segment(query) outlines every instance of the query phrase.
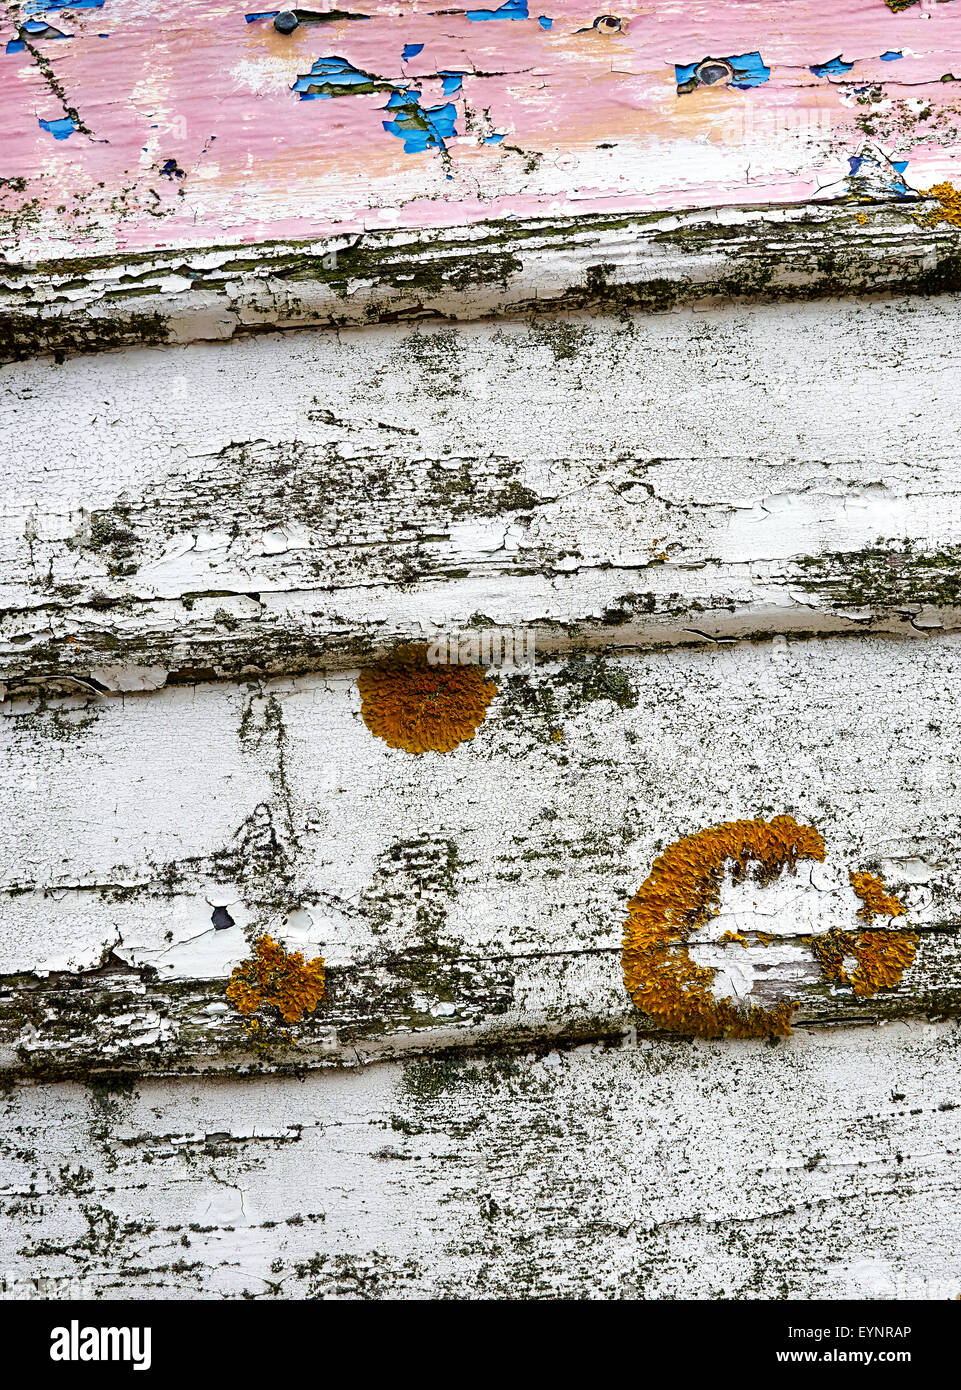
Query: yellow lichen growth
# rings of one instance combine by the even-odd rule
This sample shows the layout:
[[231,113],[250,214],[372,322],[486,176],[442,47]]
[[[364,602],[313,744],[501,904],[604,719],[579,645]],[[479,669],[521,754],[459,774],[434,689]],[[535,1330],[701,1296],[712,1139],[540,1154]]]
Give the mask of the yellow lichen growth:
[[325,993],[325,972],[323,960],[320,956],[305,962],[302,952],[288,953],[284,946],[267,935],[261,935],[254,943],[253,955],[234,969],[226,990],[226,996],[242,1015],[249,1016],[265,1006],[274,1006],[286,1023],[297,1023],[306,1012],[313,1012]]
[[651,873],[628,906],[622,961],[626,986],[637,1008],[655,1018],[663,1027],[692,1036],[749,1038],[787,1035],[795,1003],[783,1002],[768,1009],[752,1006],[743,1010],[727,1000],[716,1000],[709,991],[715,971],[695,965],[690,956],[685,938],[718,912],[724,868],[730,863],[735,880],[743,879],[754,864],[759,882],[772,882],[785,869],[794,873],[798,859],[825,860],[823,837],[812,827],[798,824],[791,816],[777,816],[769,822],[761,819],[727,822],[675,841],[654,863]]
[[746,948],[748,945],[748,941],[744,934],[739,932],[729,930],[722,934],[719,940],[719,944],[732,944],[736,943],[740,944]]
[[[851,988],[856,996],[870,997],[882,989],[894,989],[900,982],[904,972],[914,961],[918,939],[914,932],[865,930],[853,933],[835,930],[812,940],[813,948],[826,976],[834,982]],[[881,880],[874,875],[864,871],[849,875],[853,890],[863,903],[857,916],[869,924],[875,916],[902,917],[906,910],[899,898],[889,893]],[[847,966],[847,961],[855,961],[854,969]]]
[[884,915],[892,917],[904,915],[906,910],[900,899],[889,893],[881,880],[868,872],[863,871],[858,873],[850,872],[849,877],[855,893],[862,901],[862,906],[858,911],[858,916],[869,923],[875,916]]
[[940,206],[925,213],[921,220],[924,225],[933,226],[944,223],[961,228],[961,191],[949,182],[942,182],[933,186],[925,192],[924,196],[936,198]]
[[[899,984],[905,970],[913,963],[918,939],[916,934],[905,932],[867,931],[852,934],[835,930],[813,940],[813,947],[826,976],[837,983],[850,987],[857,996],[872,996],[882,989],[892,989]],[[850,970],[844,963],[848,960],[855,960],[856,967]]]
[[426,645],[407,645],[396,649],[381,661],[361,672],[358,682],[362,703],[361,714],[369,730],[393,748],[415,753],[451,751],[475,735],[497,690],[496,683],[485,678],[482,668],[476,665],[428,664]]

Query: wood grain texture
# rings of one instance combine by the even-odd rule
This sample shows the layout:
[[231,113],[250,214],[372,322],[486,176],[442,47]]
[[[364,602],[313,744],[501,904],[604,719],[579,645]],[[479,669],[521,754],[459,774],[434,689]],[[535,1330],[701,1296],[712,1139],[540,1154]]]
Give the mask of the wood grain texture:
[[[570,0],[539,16],[521,0],[491,14],[377,0],[355,16],[309,14],[290,37],[218,0],[112,0],[63,11],[32,0],[0,14],[0,908],[0,1297],[509,1298],[957,1298],[961,1290],[958,1058],[961,1005],[961,506],[957,462],[961,241],[924,190],[957,176],[961,3],[636,2],[607,22]],[[796,1000],[793,1035],[773,1042],[683,1041],[631,1005],[620,948],[627,904],[670,844],[732,819],[787,816],[817,829],[827,854],[769,882],[722,873],[717,911],[690,923],[683,943],[719,1006],[768,1009]],[[535,634],[535,669],[494,671],[499,689],[476,736],[450,753],[413,756],[374,738],[361,717],[357,669],[398,642],[490,630]],[[817,950],[827,931],[863,928],[852,872],[875,873],[906,911],[885,923],[918,950],[900,981],[872,996],[827,977]],[[327,996],[303,1020],[251,1029],[226,998],[227,979],[263,933],[326,963]]]
[[0,273],[0,362],[49,352],[57,356],[121,347],[231,338],[276,330],[442,319],[464,321],[499,315],[594,309],[618,313],[735,301],[795,301],[841,294],[937,293],[961,288],[958,227],[930,220],[940,203],[883,198],[878,192],[852,190],[838,201],[756,207],[740,204],[674,213],[553,215],[460,227],[372,231],[295,241],[189,247],[10,263]]

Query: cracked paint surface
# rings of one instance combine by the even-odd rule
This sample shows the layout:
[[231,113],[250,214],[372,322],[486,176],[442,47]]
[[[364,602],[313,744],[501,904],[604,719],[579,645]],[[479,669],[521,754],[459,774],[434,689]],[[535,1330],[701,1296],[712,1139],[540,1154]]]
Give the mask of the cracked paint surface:
[[[153,965],[166,988],[175,980],[225,978],[261,933],[328,966],[332,1007],[350,1034],[361,1013],[381,1012],[380,1029],[477,1030],[504,1010],[502,986],[483,974],[496,961],[514,975],[506,996],[533,1027],[603,1018],[616,1030],[630,1019],[619,963],[623,907],[665,840],[763,804],[797,807],[798,819],[816,819],[842,866],[863,865],[896,892],[921,940],[917,960],[891,1003],[909,1012],[917,999],[953,998],[961,981],[957,936],[961,818],[945,692],[958,688],[958,638],[929,638],[923,663],[902,663],[900,644],[863,637],[855,668],[846,665],[844,641],[808,642],[788,681],[764,645],[611,659],[543,663],[533,673],[500,671],[498,693],[474,739],[410,777],[410,761],[369,736],[353,676],[276,681],[259,693],[215,685],[106,698],[89,726],[57,739],[56,712],[11,712],[2,721],[5,778],[0,833],[5,852],[0,973],[96,971],[108,957],[135,969]],[[864,1006],[854,989],[825,982],[809,941],[835,925],[858,929],[857,898],[842,881],[798,878],[795,897],[722,902],[717,935],[755,936],[750,953],[735,939],[721,945],[733,969],[748,961],[762,977],[760,998],[805,1000],[806,1017],[841,1017]],[[384,991],[384,962],[421,959],[423,982],[396,1011]],[[56,1033],[42,1029],[35,1045],[57,1049]],[[51,790],[41,799],[34,792],[41,764]],[[876,774],[864,788],[865,748]],[[213,920],[219,904],[234,925]]]
[[[498,628],[533,627],[542,652],[564,645],[569,624],[595,643],[701,644],[778,634],[774,666],[793,671],[795,634],[884,630],[920,639],[961,622],[961,495],[952,459],[960,424],[955,297],[932,300],[758,307],[608,319],[574,316],[545,322],[372,328],[155,350],[149,354],[114,354],[3,367],[0,423],[15,445],[0,533],[0,681],[48,681],[61,672],[88,685],[54,690],[58,698],[156,688],[177,677],[353,665],[389,643],[462,628],[479,612]],[[35,709],[43,692],[30,684],[14,693]]]
[[[295,1026],[297,1058],[312,1065],[504,1036],[616,1034],[632,1017],[618,962],[623,906],[664,844],[730,818],[793,814],[902,899],[919,934],[917,959],[894,995],[859,997],[850,968],[825,981],[809,941],[848,919],[813,910],[832,894],[799,874],[795,898],[722,905],[717,937],[689,943],[732,992],[801,1000],[801,1024],[959,1006],[957,781],[948,700],[957,688],[961,510],[951,462],[957,430],[955,300],[949,297],[639,315],[315,332],[4,367],[3,424],[17,443],[2,536],[5,797],[0,1042],[16,1066],[63,1068],[97,1057],[150,1068],[186,1058],[229,1065],[244,1045],[223,998],[224,983],[260,934],[328,965],[329,1002]],[[475,616],[538,631],[536,670],[503,674],[478,734],[419,775],[362,724],[356,654],[470,625]],[[570,645],[591,628],[617,655]],[[867,635],[877,624],[911,643]]]
[[[744,0],[695,0],[681,7],[636,3],[612,18],[567,0],[540,16],[523,4],[439,12],[418,0],[400,16],[386,0],[327,23],[302,22],[291,35],[275,31],[271,12],[248,13],[217,3],[103,1],[102,5],[8,7],[0,29],[4,142],[0,204],[10,216],[6,244],[23,256],[323,234],[335,230],[460,224],[505,216],[796,201],[844,196],[849,163],[868,139],[889,161],[907,164],[906,188],[926,188],[955,174],[959,113],[954,74],[961,71],[961,5],[917,5],[896,13],[874,0],[848,0],[831,6],[788,0],[766,11]],[[306,78],[333,74],[345,93],[336,100],[302,100]],[[184,174],[174,187],[160,172],[172,159]],[[384,116],[384,90],[395,104],[393,119]],[[296,185],[298,206],[292,211],[285,193]],[[351,71],[371,79],[345,83]]]
[[0,1243],[6,1251],[0,1297],[418,1299],[955,1299],[959,1290],[961,1109],[958,1092],[961,1040],[954,1024],[916,1024],[797,1036],[780,1044],[663,1042],[522,1051],[513,1056],[422,1059],[305,1077],[123,1081],[22,1087],[0,1098]]
[[[0,422],[11,441],[0,533],[0,1071],[0,1296],[367,1297],[956,1297],[959,1285],[957,1025],[918,1021],[961,1013],[961,809],[956,736],[961,669],[961,551],[955,298],[870,300],[872,260],[894,286],[941,290],[955,254],[961,3],[638,3],[612,17],[564,0],[542,15],[523,0],[440,13],[434,0],[329,17],[304,12],[293,34],[221,0],[28,0],[0,11],[0,241],[10,259],[168,247],[149,264],[133,255],[2,274],[10,344],[58,354],[0,368]],[[782,815],[819,829],[835,855],[764,886],[725,874],[710,922],[686,923],[685,948],[717,1000],[770,1009],[796,999],[795,1034],[777,1044],[676,1042],[631,1007],[620,966],[624,904],[663,849],[706,826]],[[498,673],[474,737],[436,757],[409,759],[365,728],[357,667],[393,645],[479,625],[536,630],[536,669]],[[668,285],[749,297],[791,278],[806,292],[813,269],[848,302],[680,310]],[[67,356],[28,321],[38,306],[60,321],[91,310]],[[573,246],[565,216],[654,209],[664,218],[581,222]],[[284,1036],[245,1031],[262,999]],[[528,311],[557,292],[565,315],[538,321]],[[480,222],[450,251],[437,228]],[[610,275],[608,317],[584,314]],[[220,343],[241,326],[286,332]],[[940,214],[915,197],[935,184]]]

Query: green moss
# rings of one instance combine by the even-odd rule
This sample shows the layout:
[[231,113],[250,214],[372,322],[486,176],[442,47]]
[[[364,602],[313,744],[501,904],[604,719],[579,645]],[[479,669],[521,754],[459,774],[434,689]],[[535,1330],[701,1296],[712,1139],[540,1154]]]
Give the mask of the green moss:
[[495,499],[497,512],[506,511],[532,511],[542,504],[543,499],[530,489],[517,481],[513,481],[498,494]]
[[556,361],[576,360],[582,352],[586,341],[590,336],[590,329],[576,325],[564,319],[546,318],[531,324],[531,331],[534,336],[543,340],[551,350]]
[[517,733],[523,733],[537,742],[550,745],[560,720],[560,712],[554,682],[539,672],[501,672],[498,677],[500,698],[494,716],[496,722]]
[[0,361],[15,361],[45,353],[51,354],[59,362],[72,355],[109,350],[131,345],[149,345],[166,343],[170,337],[167,317],[160,311],[149,314],[144,312],[118,313],[109,317],[85,314],[42,316],[21,311],[1,310],[0,315]]
[[15,738],[36,737],[62,743],[68,743],[86,734],[97,722],[100,711],[96,704],[74,709],[66,709],[50,706],[42,699],[39,708],[29,713],[9,717],[9,727]]
[[122,1098],[127,1099],[132,1098],[136,1091],[135,1078],[127,1074],[107,1071],[89,1077],[88,1084],[93,1100],[99,1108],[112,1114],[116,1108],[117,1101]]
[[638,692],[630,680],[626,669],[610,662],[603,657],[584,654],[573,654],[565,663],[557,675],[557,682],[568,689],[570,695],[579,703],[591,703],[601,700],[610,700],[622,710],[636,708],[638,701]]
[[[312,84],[306,90],[315,95],[329,99],[338,98],[348,95],[355,96],[382,93],[389,94],[395,91],[393,84],[378,81],[372,78],[364,82],[353,84],[347,89],[342,85],[321,81]],[[422,127],[426,129],[426,122]]]
[[86,533],[79,542],[82,548],[103,553],[107,563],[107,572],[114,578],[127,576],[136,572],[136,565],[130,562],[136,551],[138,538],[136,533],[129,523],[129,508],[119,507],[96,511],[91,514]]
[[523,268],[516,252],[469,245],[468,241],[448,243],[435,258],[428,253],[422,258],[399,254],[397,250],[360,240],[336,253],[311,258],[303,257],[295,268],[281,270],[280,278],[295,280],[321,279],[344,299],[351,293],[351,284],[359,280],[372,281],[380,291],[388,291],[407,297],[436,297],[448,292],[459,293],[486,286],[506,287],[512,277]]
[[803,588],[829,598],[837,608],[888,608],[913,604],[940,606],[961,606],[961,546],[949,546],[936,551],[922,551],[911,540],[900,544],[879,545],[862,550],[805,557],[798,562]]
[[403,1090],[408,1097],[417,1101],[435,1099],[445,1093],[478,1077],[477,1068],[468,1068],[463,1058],[455,1056],[449,1057],[441,1056],[423,1058],[409,1062],[404,1066],[403,1081]]

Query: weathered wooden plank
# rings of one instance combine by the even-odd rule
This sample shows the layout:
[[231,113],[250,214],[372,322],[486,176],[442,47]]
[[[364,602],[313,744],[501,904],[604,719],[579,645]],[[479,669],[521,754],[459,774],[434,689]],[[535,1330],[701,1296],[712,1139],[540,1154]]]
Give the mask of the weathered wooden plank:
[[[533,673],[500,671],[500,690],[477,736],[450,754],[409,755],[374,738],[361,720],[353,676],[308,677],[246,689],[214,685],[37,707],[8,701],[0,839],[7,848],[0,963],[9,987],[4,1006],[7,1065],[52,1072],[107,1065],[180,1070],[253,1060],[288,1066],[408,1049],[539,1037],[614,1035],[652,1021],[634,1014],[623,988],[619,951],[626,907],[660,851],[677,838],[737,817],[791,815],[823,834],[828,858],[763,890],[729,882],[703,943],[720,989],[767,1008],[786,997],[803,1001],[802,1020],[840,1021],[957,1009],[961,826],[954,730],[961,638],[931,635],[908,662],[901,641],[861,638],[854,664],[844,640],[752,646],[540,664]],[[254,1046],[223,999],[225,977],[263,931],[328,962],[328,1000],[279,1048]],[[809,941],[829,929],[857,930],[859,904],[847,875],[866,868],[878,873],[909,911],[892,925],[922,933],[917,959],[893,993],[861,998],[826,977]],[[747,933],[748,944],[720,942],[727,931]]]
[[961,288],[961,259],[957,222],[943,220],[939,201],[891,199],[852,183],[840,200],[753,207],[741,204],[675,213],[605,214],[495,221],[467,227],[378,231],[255,245],[235,243],[87,257],[64,255],[37,263],[7,263],[0,274],[0,362],[40,353],[68,354],[127,346],[212,340],[300,327],[363,325],[434,317],[462,321],[510,313],[536,315],[559,310],[654,311],[733,300],[794,301],[839,294],[934,293]]
[[[668,1043],[677,1035],[631,1007],[622,983],[619,947],[486,957],[429,949],[373,954],[359,965],[328,969],[328,993],[321,1008],[292,1029],[277,1027],[252,1036],[243,1019],[225,1003],[224,978],[176,981],[125,966],[114,957],[105,968],[39,978],[35,975],[4,976],[0,996],[0,1069],[18,1080],[162,1075],[297,1074],[401,1057],[463,1055],[468,1048],[496,1055],[530,1046],[569,1046],[586,1040],[616,1043],[640,1037]],[[836,1031],[916,1017],[941,1019],[961,1014],[961,952],[956,924],[923,932],[915,961],[901,989],[864,1000],[824,984],[805,938],[786,938],[776,946],[752,949],[753,965],[763,972],[763,987],[751,1002],[767,1008],[788,997],[798,1003],[791,1026]],[[738,969],[744,964],[739,948],[724,949]],[[248,949],[234,942],[234,961]],[[304,943],[281,931],[297,947]]]
[[[639,4],[610,17],[577,7],[444,13],[378,0],[362,16],[301,11],[292,35],[214,0],[56,9],[34,0],[0,20],[0,428],[0,1296],[958,1297],[958,1053],[961,1006],[961,796],[955,735],[961,654],[958,358],[960,5],[872,0]],[[415,756],[372,736],[369,705],[387,679],[356,668],[399,641],[497,629],[535,634],[536,668],[478,677],[455,750]],[[265,933],[313,963],[259,1009],[252,952],[275,950]]]
[[0,1101],[0,1241],[4,1297],[337,1298],[955,1299],[959,1292],[956,1228],[960,1219],[959,1036],[954,1025],[897,1024],[886,1028],[798,1035],[774,1049],[759,1043],[651,1043],[491,1058],[433,1059],[289,1079],[149,1080],[111,1090],[110,1084],[21,1086]]
[[0,416],[9,454],[0,531],[0,680],[49,682],[65,675],[110,690],[201,678],[349,667],[396,640],[475,625],[534,628],[543,653],[578,646],[658,646],[778,634],[890,631],[913,636],[958,625],[961,509],[954,458],[960,422],[955,296],[929,299],[746,307],[630,316],[293,334],[227,345],[202,345],[6,367]]
[[[348,16],[331,10],[285,35],[219,0],[170,0],[59,10],[37,0],[3,20],[0,99],[3,125],[3,245],[50,256],[242,239],[256,241],[382,228],[463,225],[493,218],[808,200],[842,195],[853,166],[862,184],[897,195],[952,177],[957,127],[955,76],[961,67],[961,18],[955,3],[921,3],[894,10],[882,0],[782,0],[774,7],[748,0],[684,0],[684,4],[629,3],[608,17],[576,0],[558,0],[541,16],[523,0],[485,10],[377,0]],[[867,148],[880,162],[869,175],[862,163]]]

